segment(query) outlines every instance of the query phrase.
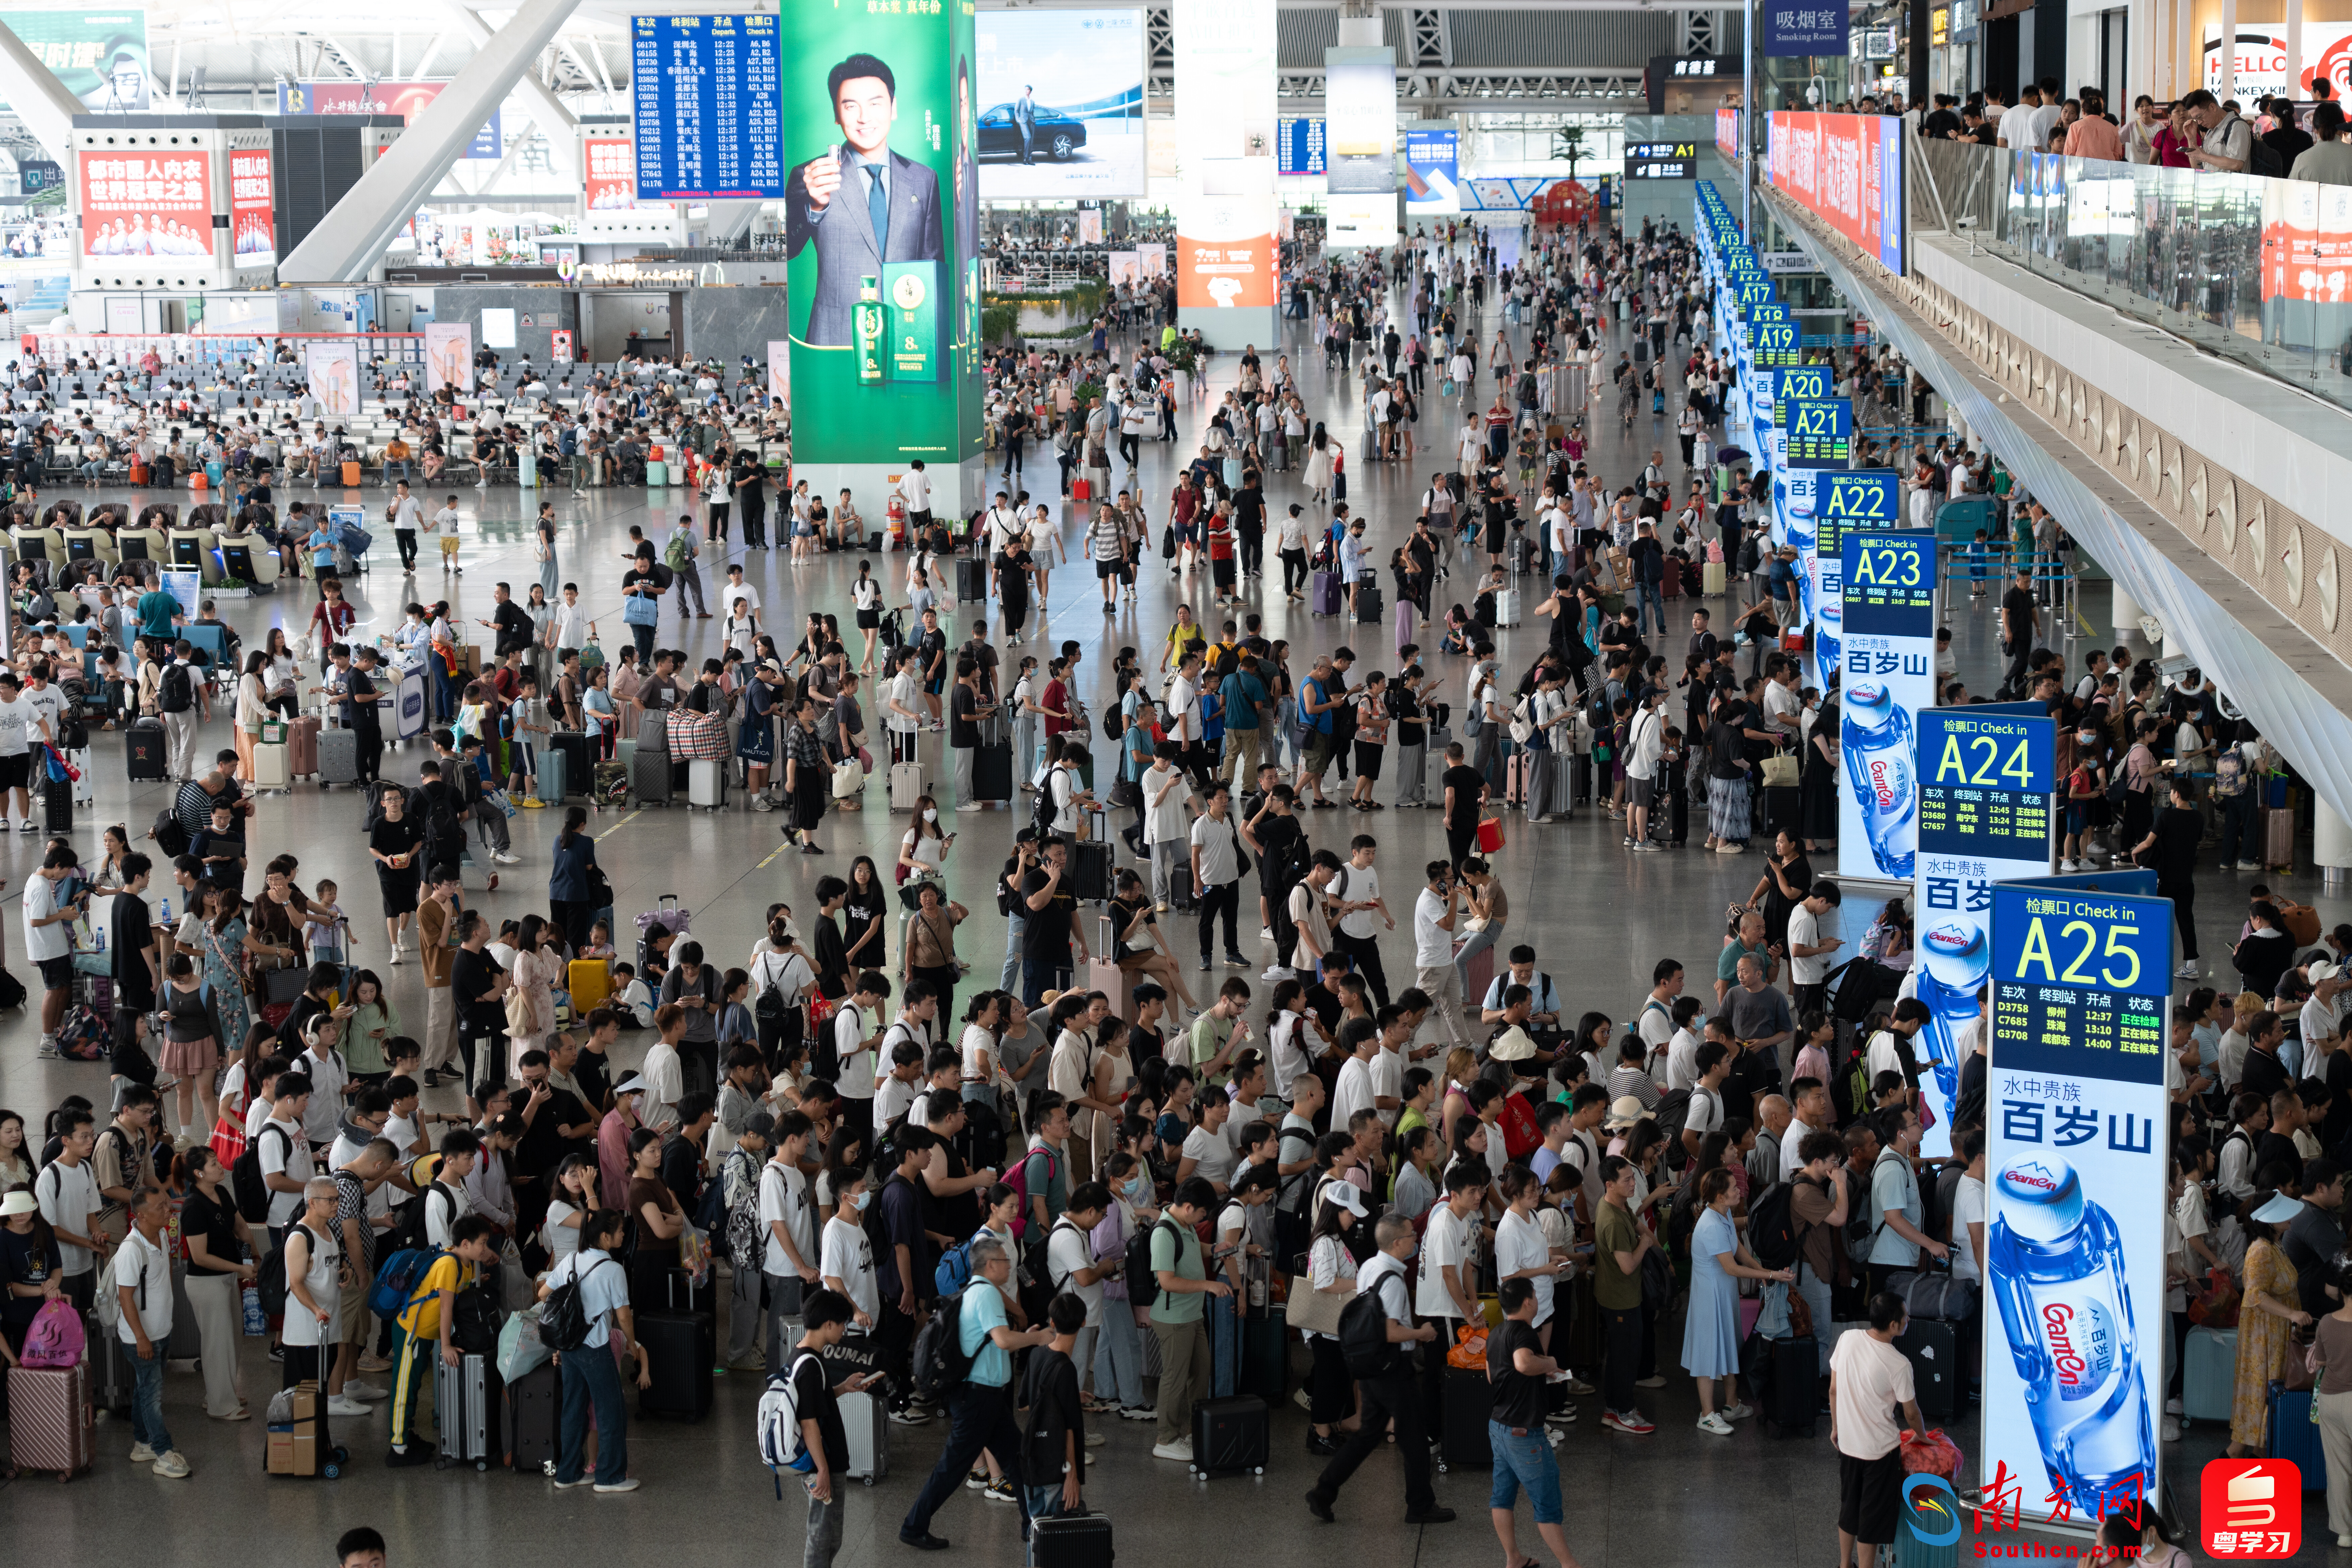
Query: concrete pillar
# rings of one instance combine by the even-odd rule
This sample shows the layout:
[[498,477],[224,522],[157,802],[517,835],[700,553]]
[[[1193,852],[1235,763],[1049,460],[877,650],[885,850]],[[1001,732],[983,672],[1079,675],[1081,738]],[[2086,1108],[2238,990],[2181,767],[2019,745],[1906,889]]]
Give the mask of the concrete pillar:
[[2305,0],[2281,0],[2284,10],[2288,68],[2290,78],[2289,96],[2298,100],[2305,96],[2300,81],[2303,57],[2303,30],[2305,18]]
[[2112,603],[2110,623],[2118,639],[2122,640],[2140,635],[2141,608],[2128,595],[2119,579],[2112,582]]
[[86,112],[82,104],[14,32],[0,25],[0,94],[47,153],[66,168],[69,188],[76,188],[70,122],[76,114]]
[[2327,802],[2325,796],[2315,796],[2314,860],[2322,870],[2324,889],[2332,894],[2340,894],[2352,864],[2352,826]]
[[516,84],[526,79],[539,54],[575,10],[579,0],[525,0],[505,26],[489,35],[454,80],[337,204],[328,216],[278,267],[281,282],[339,283],[362,280],[372,269],[394,234],[450,169]]

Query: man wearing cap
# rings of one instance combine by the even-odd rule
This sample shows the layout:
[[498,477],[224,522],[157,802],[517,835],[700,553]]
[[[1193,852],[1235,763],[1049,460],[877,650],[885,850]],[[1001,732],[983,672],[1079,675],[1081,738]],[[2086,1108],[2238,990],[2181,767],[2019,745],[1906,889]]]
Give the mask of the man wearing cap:
[[646,1087],[641,1075],[631,1071],[614,1088],[614,1106],[601,1121],[596,1140],[601,1193],[612,1197],[624,1196],[627,1191],[629,1164],[627,1146],[630,1136],[641,1124],[638,1114]]
[[2297,1292],[2303,1308],[2315,1317],[2335,1310],[2341,1303],[2331,1298],[2327,1287],[2332,1263],[2346,1244],[2341,1221],[2344,1199],[2345,1168],[2324,1157],[2305,1163],[2301,1182],[2305,1201],[2286,1226],[2283,1243],[2287,1258],[2298,1270]]

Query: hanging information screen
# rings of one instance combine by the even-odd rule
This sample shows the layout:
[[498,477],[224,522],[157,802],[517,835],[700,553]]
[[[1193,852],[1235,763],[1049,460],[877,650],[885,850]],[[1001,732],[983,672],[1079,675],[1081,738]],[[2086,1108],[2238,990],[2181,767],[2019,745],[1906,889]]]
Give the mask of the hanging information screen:
[[1921,801],[1918,846],[1922,851],[2029,862],[2039,872],[2047,870],[2054,735],[2053,720],[2013,714],[1978,715],[1974,708],[1926,710],[1919,715]]
[[783,194],[776,16],[754,15],[656,16],[633,18],[632,79],[638,199],[782,197]]

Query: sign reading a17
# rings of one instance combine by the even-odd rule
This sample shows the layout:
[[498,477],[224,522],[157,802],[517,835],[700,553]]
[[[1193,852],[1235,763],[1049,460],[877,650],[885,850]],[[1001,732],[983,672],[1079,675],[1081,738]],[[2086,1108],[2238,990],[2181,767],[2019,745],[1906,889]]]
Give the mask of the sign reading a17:
[[1769,300],[1773,286],[1768,281],[1741,282],[1738,288],[1738,300],[1740,304],[1747,305]]

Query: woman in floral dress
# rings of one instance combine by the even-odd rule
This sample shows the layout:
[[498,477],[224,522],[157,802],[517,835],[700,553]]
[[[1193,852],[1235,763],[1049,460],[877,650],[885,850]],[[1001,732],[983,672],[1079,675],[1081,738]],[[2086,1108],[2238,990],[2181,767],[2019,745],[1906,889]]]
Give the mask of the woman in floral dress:
[[200,942],[202,976],[213,1010],[218,1041],[224,1053],[241,1047],[250,1026],[250,1013],[245,988],[250,956],[241,893],[236,888],[222,888],[205,894],[209,916]]
[[2228,1458],[2240,1458],[2263,1451],[2266,1435],[2269,1383],[2282,1377],[2288,1353],[2302,1353],[2291,1344],[2293,1327],[2308,1327],[2314,1320],[2298,1306],[2298,1272],[2278,1242],[2285,1226],[2302,1207],[2302,1201],[2279,1194],[2253,1212],[2249,1228],[2255,1234],[2243,1260],[2243,1295],[2237,1336],[2236,1370]]

